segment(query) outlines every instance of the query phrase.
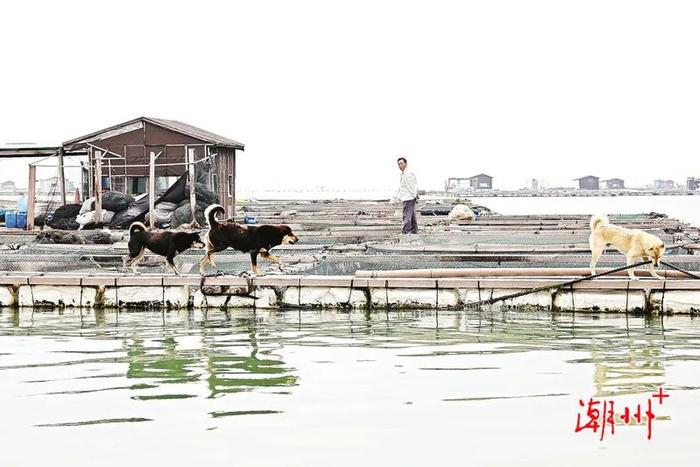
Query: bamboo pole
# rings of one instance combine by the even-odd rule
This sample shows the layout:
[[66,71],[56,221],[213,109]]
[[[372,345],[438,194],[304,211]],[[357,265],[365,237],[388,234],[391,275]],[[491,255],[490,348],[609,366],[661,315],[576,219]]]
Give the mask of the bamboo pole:
[[114,192],[113,187],[112,168],[111,159],[108,159],[108,170],[109,190]]
[[194,148],[187,148],[188,171],[189,185],[189,189],[190,205],[192,217],[192,224],[193,226],[197,225],[196,216],[195,214],[196,210],[196,180],[195,175],[194,152]]
[[233,155],[229,156],[232,160],[232,173],[233,177],[232,198],[232,203],[231,212],[229,217],[235,218],[236,200],[236,189],[235,191],[236,185],[236,153],[233,149]]
[[149,175],[149,224],[151,229],[155,228],[155,160],[156,156],[155,152],[150,152]]
[[36,189],[35,185],[36,179],[36,167],[32,165],[29,165],[28,192],[27,224],[26,229],[30,231],[34,229],[35,206],[36,198],[35,193]]
[[88,173],[88,182],[87,193],[89,194],[82,196],[86,199],[93,195],[94,191],[94,172],[95,174],[94,152],[92,147],[88,147],[88,168],[87,166]]
[[[384,279],[399,278],[466,278],[471,277],[475,278],[500,277],[529,277],[586,276],[590,275],[590,268],[545,268],[525,267],[523,268],[478,268],[432,269],[420,269],[385,271],[378,271],[358,270],[355,274],[355,278],[380,278]],[[656,270],[659,275],[665,277],[684,278],[686,274],[676,271]],[[651,276],[647,269],[634,272],[637,275],[643,277]],[[612,275],[626,276],[628,272],[620,270]],[[601,273],[609,270],[600,268]]]
[[99,224],[102,220],[102,189],[101,185],[102,171],[102,153],[99,151],[95,151],[95,179],[93,185],[95,188],[94,194],[95,198],[95,215],[94,222]]
[[65,182],[64,159],[64,152],[63,148],[59,148],[58,153],[58,160],[59,164],[58,171],[58,180],[60,192],[60,197],[61,205],[66,205],[66,189]]

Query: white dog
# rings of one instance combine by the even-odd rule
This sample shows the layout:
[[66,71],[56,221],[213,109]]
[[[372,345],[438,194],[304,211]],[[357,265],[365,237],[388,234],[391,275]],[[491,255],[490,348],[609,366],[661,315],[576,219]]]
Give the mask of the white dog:
[[[652,263],[648,264],[652,276],[658,279],[663,279],[654,271],[654,266],[658,266],[665,249],[663,242],[656,236],[637,229],[629,229],[618,226],[610,225],[606,215],[594,215],[590,222],[591,232],[589,240],[592,256],[590,267],[591,275],[595,275],[595,266],[602,255],[606,247],[611,245],[626,256],[628,265],[634,264],[636,259],[640,258],[645,261],[651,259]],[[637,280],[631,268],[627,270],[630,279]]]

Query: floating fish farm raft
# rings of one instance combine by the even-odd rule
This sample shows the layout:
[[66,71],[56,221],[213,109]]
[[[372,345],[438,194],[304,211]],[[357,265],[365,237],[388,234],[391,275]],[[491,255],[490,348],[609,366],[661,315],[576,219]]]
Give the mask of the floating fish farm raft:
[[[700,229],[657,213],[609,216],[612,224],[641,229],[659,236],[666,245],[665,265],[656,268],[664,280],[653,279],[644,265],[634,271],[639,280],[630,280],[625,270],[607,273],[626,265],[625,257],[613,249],[608,250],[596,267],[601,277],[589,278],[590,251],[588,245],[590,215],[497,215],[477,206],[473,207],[478,215],[473,221],[448,221],[447,214],[455,201],[437,201],[422,205],[418,218],[420,234],[400,236],[401,206],[384,201],[281,201],[249,202],[243,206],[246,216],[255,218],[258,224],[289,224],[300,240],[297,244],[278,246],[272,251],[283,260],[281,266],[259,259],[262,274],[251,277],[249,254],[228,250],[215,255],[218,271],[210,268],[205,276],[198,275],[198,266],[204,250],[190,250],[175,258],[182,277],[165,270],[163,258],[148,254],[137,275],[122,268],[122,257],[126,252],[127,233],[117,230],[105,235],[115,243],[70,245],[36,242],[46,236],[37,231],[0,230],[0,306],[10,307],[219,308],[248,307],[262,308],[411,309],[521,308],[560,311],[604,311],[658,313],[700,313]],[[82,236],[91,234],[83,231],[72,233]]]

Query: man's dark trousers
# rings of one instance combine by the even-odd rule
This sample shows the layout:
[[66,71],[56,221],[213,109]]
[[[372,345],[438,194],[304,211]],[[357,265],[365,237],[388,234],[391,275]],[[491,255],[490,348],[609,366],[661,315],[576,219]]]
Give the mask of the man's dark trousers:
[[407,234],[411,233],[414,234],[418,233],[418,229],[415,210],[416,200],[412,198],[412,200],[403,201],[403,224],[402,233]]

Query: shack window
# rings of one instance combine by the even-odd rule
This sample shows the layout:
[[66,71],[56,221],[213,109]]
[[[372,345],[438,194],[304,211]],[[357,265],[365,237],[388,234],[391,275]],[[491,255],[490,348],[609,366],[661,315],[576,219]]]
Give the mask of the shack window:
[[112,187],[113,191],[124,193],[126,188],[125,183],[125,177],[123,176],[113,176],[112,179]]
[[128,177],[128,193],[126,194],[132,195],[136,195],[144,193],[148,191],[148,177]]
[[233,175],[228,175],[228,182],[227,186],[228,192],[228,197],[233,197]]
[[157,176],[155,179],[155,190],[167,190],[171,186],[178,180],[179,176]]

